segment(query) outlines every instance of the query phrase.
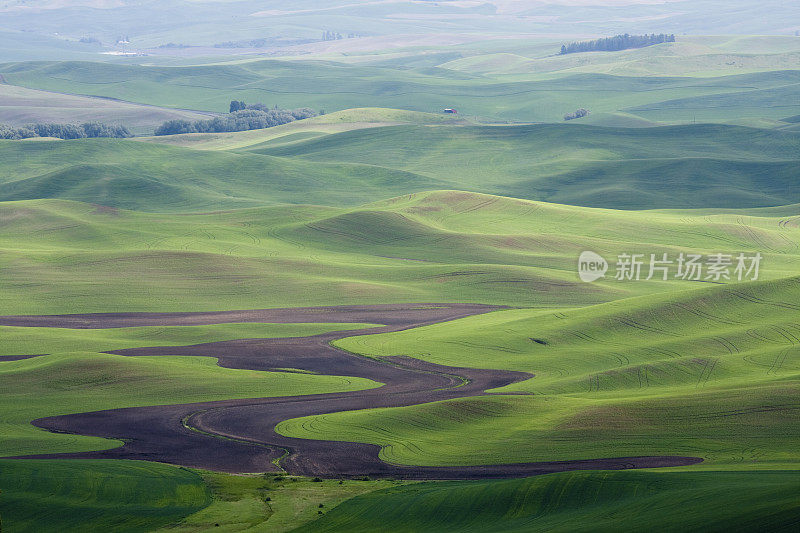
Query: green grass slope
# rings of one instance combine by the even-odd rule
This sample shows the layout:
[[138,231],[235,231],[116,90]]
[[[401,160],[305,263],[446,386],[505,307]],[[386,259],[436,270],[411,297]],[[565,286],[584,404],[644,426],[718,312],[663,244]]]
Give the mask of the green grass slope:
[[175,523],[209,505],[211,501],[209,492],[201,476],[186,469],[159,464],[128,461],[21,461],[1,460],[0,465],[0,518],[3,530],[11,533],[33,531],[83,532],[88,531],[118,531],[123,532],[148,531]]
[[678,254],[680,249],[707,250],[749,250],[770,253],[772,274],[778,277],[797,273],[791,258],[798,252],[792,240],[796,232],[793,227],[775,229],[776,221],[765,218],[722,214],[686,217],[679,213],[648,213],[580,208],[452,191],[439,191],[388,200],[299,224],[279,228],[274,235],[326,250],[386,257],[395,257],[427,263],[453,262],[533,266],[571,273],[577,256],[584,250],[591,249],[612,258],[626,251]]
[[[621,209],[708,208],[746,208],[782,205],[800,202],[796,176],[800,139],[797,132],[718,125],[703,125],[648,128],[614,128],[568,124],[516,126],[412,125],[386,126],[387,122],[338,122],[335,117],[327,116],[278,128],[231,134],[183,135],[153,143],[98,139],[29,143],[0,140],[0,201],[56,198],[90,202],[106,206],[155,212],[205,211],[281,203],[306,203],[324,205],[356,205],[392,196],[434,189],[459,189],[559,203]],[[386,110],[353,110],[354,116],[342,115],[348,120],[403,118],[406,114]]]
[[620,76],[692,76],[701,77],[727,75],[760,71],[769,71],[800,68],[800,46],[795,39],[788,36],[748,36],[744,35],[705,37],[681,35],[676,42],[636,49],[598,53],[594,52],[576,53],[564,55],[554,54],[560,45],[555,43],[544,49],[519,47],[507,44],[504,49],[512,52],[492,52],[487,46],[485,51],[472,50],[470,55],[442,63],[440,67],[467,73],[479,73],[485,76],[518,76],[540,73],[585,73],[608,74]]
[[762,278],[773,279],[796,274],[798,227],[796,209],[734,214],[708,214],[704,212],[636,212],[580,208],[452,191],[443,191],[395,198],[358,208],[282,206],[188,215],[138,213],[64,201],[5,202],[0,217],[0,314],[35,314],[101,311],[147,311],[210,310],[357,303],[457,301],[491,302],[532,307],[572,307],[668,290],[674,285],[688,289],[705,283],[675,280],[627,283],[608,280],[588,285],[577,280],[576,259],[583,250],[594,250],[611,260],[621,253],[742,253],[764,253]]
[[33,123],[80,123],[97,121],[109,124],[117,124],[126,126],[135,134],[151,134],[157,126],[166,121],[175,119],[192,120],[208,119],[208,115],[189,111],[174,110],[107,99],[82,97],[35,90],[0,83],[0,124],[23,125]]
[[645,531],[657,524],[660,531],[741,531],[752,530],[793,531],[800,517],[800,507],[794,496],[800,488],[796,472],[756,472],[752,473],[706,472],[649,472],[569,472],[518,480],[467,482],[425,483],[380,490],[353,498],[341,504],[316,521],[299,528],[298,532],[380,531],[501,532],[522,532]]
[[148,211],[195,211],[283,203],[312,203],[334,205],[351,205],[394,194],[440,186],[437,180],[371,165],[355,164],[322,164],[251,154],[204,151],[123,140],[86,139],[67,142],[60,141],[32,143],[0,140],[0,158],[3,171],[0,181],[0,201],[42,198],[58,198],[90,202],[107,206]]
[[764,89],[743,90],[734,93],[700,96],[676,99],[629,108],[625,110],[649,120],[657,121],[665,119],[670,120],[711,122],[723,115],[735,117],[737,121],[748,118],[757,118],[778,120],[783,117],[795,114],[800,110],[797,97],[797,88],[794,84],[796,77],[794,71],[785,72],[788,85]]
[[709,125],[650,128],[611,128],[567,124],[499,127],[446,127],[402,126],[346,132],[279,146],[254,147],[253,151],[271,155],[329,162],[333,161],[366,164],[377,161],[380,165],[447,182],[454,188],[576,205],[627,209],[714,207],[751,207],[792,203],[800,199],[796,181],[797,155],[800,151],[800,138],[793,133],[731,126]]
[[81,43],[77,41],[68,41],[49,34],[44,35],[40,34],[36,35],[23,31],[16,31],[6,26],[0,31],[0,61],[15,61],[66,60],[82,60],[89,61],[96,60],[100,47],[94,43]]
[[[749,91],[782,88],[795,100],[800,88],[796,59],[769,64],[771,71],[741,74],[736,64],[723,66],[728,72],[716,70],[711,77],[686,77],[676,68],[671,69],[672,75],[643,76],[636,68],[624,75],[572,72],[566,64],[553,67],[557,72],[503,75],[410,65],[352,64],[330,61],[286,60],[261,60],[212,65],[174,67],[132,65],[73,61],[7,63],[0,66],[0,73],[8,83],[29,88],[68,93],[112,97],[127,101],[177,108],[224,112],[230,99],[262,102],[283,107],[308,106],[330,112],[352,108],[379,107],[438,113],[445,107],[457,107],[463,115],[476,116],[488,121],[528,122],[533,121],[561,122],[564,114],[583,106],[596,113],[615,113],[627,108],[686,98],[731,94],[745,95]],[[721,108],[709,115],[714,121],[725,122],[738,119],[734,109]],[[691,122],[692,118],[676,112],[662,117],[666,122]],[[774,110],[764,108],[764,118],[773,116]],[[722,65],[700,65],[710,71]]]
[[[573,304],[609,300],[616,291],[599,287],[586,288],[576,280],[573,273],[547,267],[550,261],[539,261],[537,265],[505,265],[498,261],[511,258],[517,253],[500,242],[481,246],[475,254],[443,257],[429,261],[414,260],[417,255],[405,252],[387,254],[385,249],[339,251],[329,245],[321,246],[313,234],[306,243],[299,236],[306,224],[346,214],[347,210],[310,207],[277,207],[198,215],[155,215],[99,209],[90,205],[48,201],[4,204],[0,306],[6,313],[46,313],[90,311],[179,310],[189,306],[194,310],[236,309],[284,306],[359,303],[449,301],[554,302],[565,299]],[[429,242],[425,254],[429,257],[436,251],[435,242]],[[460,251],[469,253],[465,243]]]
[[383,108],[359,108],[339,111],[266,129],[239,132],[171,135],[142,138],[137,140],[208,150],[221,150],[273,146],[285,144],[329,134],[360,129],[402,124],[450,124],[463,122],[456,118],[445,115]]
[[281,433],[297,437],[368,442],[383,446],[381,456],[392,462],[415,464],[482,464],[642,455],[687,455],[705,458],[702,468],[748,469],[797,467],[800,458],[791,443],[800,436],[800,406],[798,402],[800,339],[800,277],[781,280],[714,287],[630,299],[573,310],[511,310],[393,334],[350,338],[336,342],[340,348],[371,356],[406,355],[445,365],[521,370],[536,374],[532,379],[495,391],[523,394],[464,399],[411,407],[369,410],[315,416],[282,422],[278,428]]
[[178,523],[156,530],[160,533],[190,533],[209,530],[230,531],[268,531],[272,533],[281,533],[296,530],[300,525],[317,520],[320,509],[326,511],[355,496],[385,488],[401,486],[403,482],[392,480],[346,480],[307,478],[278,474],[256,475],[234,475],[201,471],[200,473],[210,490],[212,502],[209,506],[185,518]]
[[184,345],[244,338],[262,338],[301,336],[356,327],[362,325],[306,324],[229,324],[216,326],[148,327],[90,330],[0,327],[0,335],[3,339],[0,355],[47,355],[16,361],[0,360],[0,379],[4,400],[0,409],[0,429],[4,437],[0,442],[0,456],[87,451],[117,447],[119,442],[100,438],[51,433],[30,425],[30,421],[42,417],[115,408],[229,399],[291,395],[299,390],[307,393],[358,390],[375,386],[371,381],[362,379],[289,372],[257,372],[219,368],[212,357],[124,357],[100,352],[134,347]]

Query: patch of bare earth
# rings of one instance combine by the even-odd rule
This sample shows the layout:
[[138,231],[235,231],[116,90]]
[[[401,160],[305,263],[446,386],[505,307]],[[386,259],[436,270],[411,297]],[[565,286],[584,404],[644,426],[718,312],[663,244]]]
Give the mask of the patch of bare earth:
[[548,462],[447,467],[394,465],[378,459],[378,445],[292,438],[278,434],[274,427],[283,420],[307,416],[370,408],[407,406],[450,399],[487,395],[485,391],[532,378],[531,373],[443,366],[405,357],[366,358],[337,349],[330,344],[343,337],[397,331],[494,311],[500,307],[468,304],[411,304],[395,305],[278,309],[208,313],[124,313],[50,316],[0,317],[1,325],[94,328],[165,325],[190,325],[241,322],[270,322],[377,323],[385,326],[366,330],[339,331],[303,338],[247,339],[178,347],[158,347],[121,350],[113,353],[128,356],[215,356],[222,367],[266,371],[300,371],[365,378],[384,384],[366,391],[221,401],[111,410],[44,418],[32,422],[37,426],[52,431],[125,440],[123,447],[96,452],[34,456],[42,458],[110,458],[147,460],[233,473],[286,470],[290,474],[327,477],[368,476],[414,479],[455,479],[521,477],[565,470],[642,468],[687,465],[702,461],[692,457],[630,457]]

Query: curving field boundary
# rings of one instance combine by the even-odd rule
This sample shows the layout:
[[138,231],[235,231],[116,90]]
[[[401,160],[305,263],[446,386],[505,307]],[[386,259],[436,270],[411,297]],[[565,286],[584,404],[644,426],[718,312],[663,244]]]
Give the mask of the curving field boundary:
[[698,463],[702,458],[675,456],[652,456],[488,465],[440,467],[390,464],[379,459],[380,447],[371,444],[291,438],[276,433],[275,426],[282,421],[305,416],[371,408],[404,406],[489,394],[484,391],[532,378],[530,373],[442,366],[403,356],[372,358],[351,354],[330,345],[343,337],[398,331],[493,311],[502,307],[473,304],[410,304],[402,305],[351,306],[198,313],[126,313],[48,316],[0,316],[0,325],[77,328],[184,325],[253,322],[276,323],[307,322],[336,323],[373,323],[385,326],[364,330],[338,331],[302,338],[246,339],[177,347],[138,348],[109,352],[126,356],[215,356],[222,367],[266,371],[299,370],[323,374],[367,378],[384,385],[366,391],[234,400],[110,410],[37,419],[32,424],[51,431],[124,440],[122,447],[96,452],[29,456],[25,458],[77,458],[146,460],[232,473],[282,471],[298,475],[330,477],[368,476],[413,479],[455,479],[521,477],[559,471],[584,469],[599,470],[680,466]]

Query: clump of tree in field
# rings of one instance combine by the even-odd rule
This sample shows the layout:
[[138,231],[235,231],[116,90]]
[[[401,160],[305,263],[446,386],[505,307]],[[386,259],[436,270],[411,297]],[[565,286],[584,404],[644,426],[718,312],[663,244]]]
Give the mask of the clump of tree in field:
[[322,40],[325,41],[341,40],[343,37],[340,33],[327,30],[323,32],[322,36]]
[[97,122],[90,122],[78,125],[74,124],[39,123],[16,127],[0,123],[0,139],[10,139],[15,140],[39,137],[49,137],[63,139],[98,138],[126,138],[134,136],[125,126],[109,125]]
[[189,133],[214,133],[243,131],[268,128],[311,117],[318,116],[317,112],[309,108],[301,108],[291,110],[272,108],[260,103],[252,104],[247,104],[243,101],[232,101],[230,105],[230,112],[226,115],[198,121],[178,120],[171,120],[164,123],[156,129],[155,134],[159,136]]
[[582,118],[589,115],[589,111],[583,108],[580,108],[574,112],[565,114],[563,119],[566,121]]
[[247,109],[247,104],[243,101],[238,101],[234,100],[230,102],[229,112],[232,113]]
[[[341,40],[345,38],[341,33],[327,30],[322,33],[322,41],[330,41]],[[356,33],[351,32],[346,35],[346,39],[350,39],[360,37],[360,35]]]
[[565,54],[595,51],[616,51],[628,49],[640,48],[670,42],[675,42],[675,34],[667,34],[633,35],[625,34],[590,41],[576,42],[570,43],[566,45],[562,45],[560,54]]

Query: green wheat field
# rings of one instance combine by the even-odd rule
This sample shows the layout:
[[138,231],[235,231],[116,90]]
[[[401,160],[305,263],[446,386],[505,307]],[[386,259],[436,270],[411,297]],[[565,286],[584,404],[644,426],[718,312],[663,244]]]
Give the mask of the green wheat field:
[[[369,378],[287,370],[263,371],[219,367],[215,355],[124,357],[107,351],[252,339],[302,338],[330,332],[381,327],[372,323],[246,323],[82,329],[0,326],[0,518],[2,531],[393,531],[480,532],[531,531],[795,531],[800,524],[800,36],[679,34],[675,42],[628,50],[558,55],[559,38],[489,38],[389,46],[380,33],[408,29],[381,4],[340,10],[333,21],[359,20],[374,49],[327,48],[266,57],[218,47],[189,56],[103,57],[75,39],[62,52],[45,33],[21,46],[16,33],[0,32],[0,124],[98,122],[127,124],[134,138],[0,140],[0,316],[99,313],[194,312],[347,305],[476,303],[502,306],[490,313],[399,331],[342,338],[334,347],[378,362],[400,355],[445,366],[529,372],[533,377],[481,395],[407,406],[342,411],[283,420],[275,430],[284,437],[377,444],[380,459],[391,464],[453,467],[640,456],[701,457],[699,464],[669,468],[569,471],[522,478],[442,481],[387,478],[315,479],[278,472],[235,475],[144,460],[27,459],[23,456],[109,450],[125,444],[122,440],[47,431],[30,423],[38,418],[123,408],[362,391],[382,386]],[[167,119],[198,120],[227,113],[230,100],[324,110],[319,116],[252,131],[153,135]],[[650,255],[761,255],[758,280],[645,277]],[[622,254],[643,254],[642,280],[578,278],[578,256],[588,249],[614,264]],[[162,43],[222,42],[224,33],[198,22],[142,35],[149,50]],[[310,0],[307,15],[277,14],[275,36],[328,19]],[[420,25],[428,7],[402,2]],[[591,111],[586,118],[565,121],[562,116],[581,107]]]

